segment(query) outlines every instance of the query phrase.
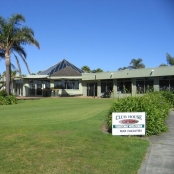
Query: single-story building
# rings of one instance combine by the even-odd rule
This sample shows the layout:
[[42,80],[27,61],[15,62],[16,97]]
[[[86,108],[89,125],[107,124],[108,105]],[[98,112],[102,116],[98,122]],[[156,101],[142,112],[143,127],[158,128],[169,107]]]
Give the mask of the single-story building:
[[50,96],[71,96],[78,95],[85,96],[108,97],[120,97],[125,96],[142,94],[148,91],[154,91],[165,90],[174,91],[174,66],[164,66],[153,68],[134,69],[132,70],[127,69],[118,71],[105,72],[97,73],[84,73],[81,69],[64,59],[62,61],[52,66],[46,70],[37,75],[28,75],[20,79],[17,76],[13,82],[13,93],[20,96],[41,96],[45,97]]

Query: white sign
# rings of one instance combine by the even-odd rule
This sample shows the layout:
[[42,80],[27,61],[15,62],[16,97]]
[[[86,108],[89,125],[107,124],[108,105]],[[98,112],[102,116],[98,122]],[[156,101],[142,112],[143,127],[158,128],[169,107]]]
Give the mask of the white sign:
[[145,135],[145,112],[129,112],[131,113],[125,112],[116,112],[112,113],[112,135]]

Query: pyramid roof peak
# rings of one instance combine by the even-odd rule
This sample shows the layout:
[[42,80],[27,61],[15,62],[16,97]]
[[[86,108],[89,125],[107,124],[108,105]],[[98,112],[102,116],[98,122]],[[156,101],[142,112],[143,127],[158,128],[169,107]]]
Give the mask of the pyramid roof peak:
[[40,73],[40,75],[50,75],[54,74],[59,71],[67,67],[70,67],[79,73],[83,73],[83,70],[82,70],[71,63],[69,62],[64,58],[63,60],[59,62],[45,70]]

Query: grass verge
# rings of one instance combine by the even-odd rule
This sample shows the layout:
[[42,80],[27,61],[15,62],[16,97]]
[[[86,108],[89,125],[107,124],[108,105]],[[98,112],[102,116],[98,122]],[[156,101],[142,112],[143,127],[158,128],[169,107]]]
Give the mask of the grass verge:
[[106,114],[111,104],[112,100],[110,99],[95,99],[73,98],[59,98],[55,99],[46,99],[27,101],[21,101],[16,105],[0,106],[0,171],[4,174],[10,173],[17,174],[27,173],[64,174],[92,174],[113,173],[122,174],[126,173],[133,174],[137,173],[148,146],[148,142],[137,137],[124,137],[110,135],[101,131],[101,127],[104,122]]

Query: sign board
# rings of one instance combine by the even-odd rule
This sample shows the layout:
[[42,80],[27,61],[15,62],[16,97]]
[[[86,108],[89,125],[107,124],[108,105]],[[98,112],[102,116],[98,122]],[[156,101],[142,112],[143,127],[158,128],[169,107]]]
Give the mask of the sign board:
[[112,135],[145,135],[145,112],[115,112],[113,113],[112,114]]

